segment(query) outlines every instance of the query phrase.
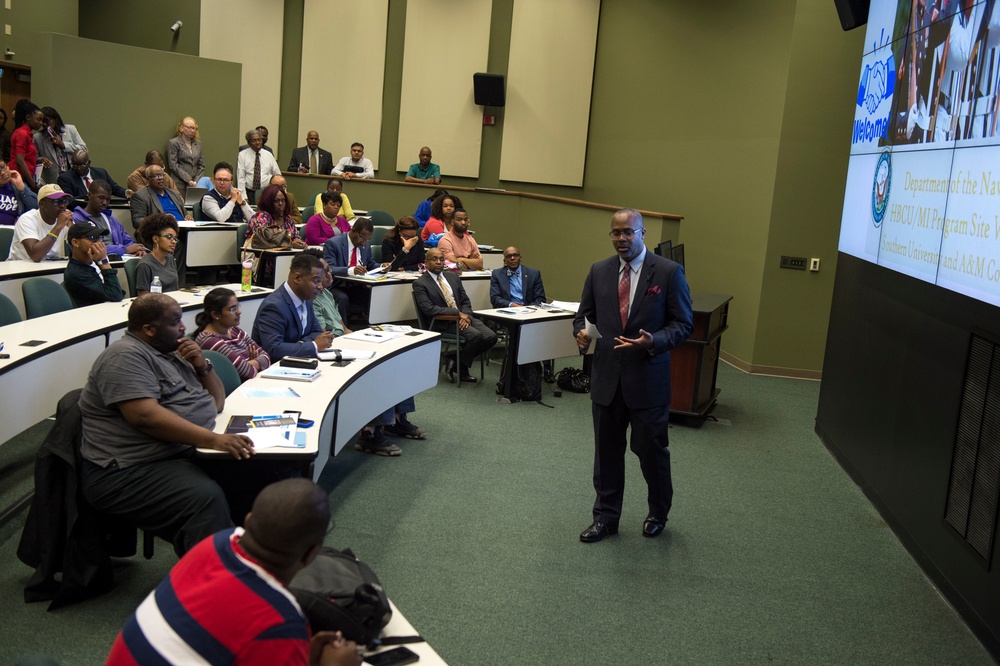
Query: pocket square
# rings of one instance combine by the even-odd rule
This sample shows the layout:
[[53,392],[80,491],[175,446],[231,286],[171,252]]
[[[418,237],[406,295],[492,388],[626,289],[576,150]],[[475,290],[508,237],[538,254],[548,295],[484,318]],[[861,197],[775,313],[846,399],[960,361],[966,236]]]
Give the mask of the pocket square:
[[661,294],[661,289],[659,285],[655,285],[647,289],[646,296],[657,295]]

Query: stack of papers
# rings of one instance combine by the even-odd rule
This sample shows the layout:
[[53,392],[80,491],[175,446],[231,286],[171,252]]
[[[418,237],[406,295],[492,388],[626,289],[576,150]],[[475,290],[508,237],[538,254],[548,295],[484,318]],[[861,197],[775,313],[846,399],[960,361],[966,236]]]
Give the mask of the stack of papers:
[[354,340],[375,343],[380,343],[400,337],[402,333],[380,330],[372,328],[355,331],[340,338],[346,340]]
[[226,428],[226,432],[230,434],[245,434],[253,441],[255,449],[278,448],[304,448],[306,439],[297,437],[297,416],[293,414],[276,414],[255,416],[239,415],[233,416]]
[[259,376],[267,378],[283,380],[310,382],[314,381],[321,373],[320,369],[312,369],[288,367],[275,365],[261,372]]

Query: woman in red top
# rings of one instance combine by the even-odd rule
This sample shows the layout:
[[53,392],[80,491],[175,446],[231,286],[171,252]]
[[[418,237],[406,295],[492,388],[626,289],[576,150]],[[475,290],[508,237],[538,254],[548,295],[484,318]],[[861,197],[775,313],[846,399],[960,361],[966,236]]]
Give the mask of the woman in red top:
[[431,215],[421,232],[421,240],[426,241],[430,235],[435,234],[444,233],[451,228],[454,212],[458,208],[462,207],[461,201],[453,195],[449,194],[443,194],[431,203]]
[[18,101],[15,110],[15,129],[11,136],[11,157],[8,167],[12,170],[17,170],[21,175],[24,182],[35,192],[40,189],[35,177],[35,170],[38,156],[32,133],[43,128],[43,115],[40,109],[29,100],[23,99]]

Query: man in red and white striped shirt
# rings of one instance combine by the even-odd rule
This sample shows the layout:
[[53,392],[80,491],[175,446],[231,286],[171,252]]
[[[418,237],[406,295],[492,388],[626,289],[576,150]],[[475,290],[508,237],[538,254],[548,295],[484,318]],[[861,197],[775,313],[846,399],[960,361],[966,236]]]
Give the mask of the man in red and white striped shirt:
[[117,638],[106,663],[110,666],[159,663],[178,664],[290,665],[357,666],[362,663],[356,644],[333,632],[320,632],[311,637],[308,623],[286,584],[321,551],[330,516],[328,496],[308,479],[288,479],[268,486],[259,494],[245,520],[245,527],[217,532],[192,548],[142,603]]

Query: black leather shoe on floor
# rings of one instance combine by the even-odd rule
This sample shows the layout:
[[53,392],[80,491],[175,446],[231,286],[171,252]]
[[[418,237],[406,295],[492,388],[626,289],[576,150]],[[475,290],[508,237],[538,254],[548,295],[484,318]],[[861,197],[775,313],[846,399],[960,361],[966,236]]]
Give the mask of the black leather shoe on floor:
[[477,379],[469,373],[462,373],[461,376],[461,382],[466,383],[476,383]]
[[644,537],[656,537],[664,530],[666,519],[660,519],[650,514],[644,521],[642,530]]
[[598,542],[608,536],[613,535],[618,533],[618,528],[609,526],[601,522],[595,521],[580,534],[580,541],[587,543]]

